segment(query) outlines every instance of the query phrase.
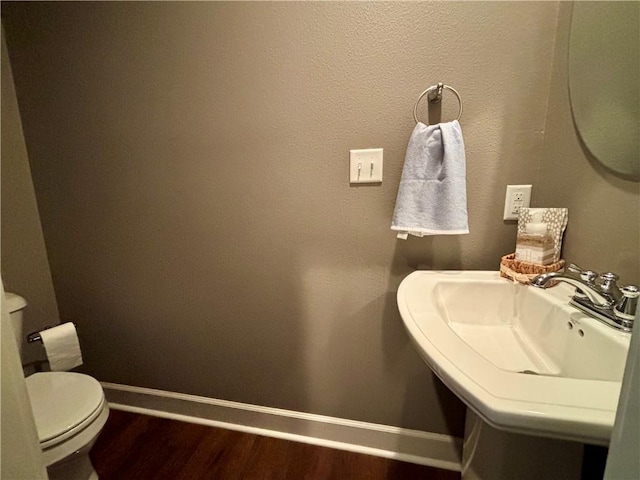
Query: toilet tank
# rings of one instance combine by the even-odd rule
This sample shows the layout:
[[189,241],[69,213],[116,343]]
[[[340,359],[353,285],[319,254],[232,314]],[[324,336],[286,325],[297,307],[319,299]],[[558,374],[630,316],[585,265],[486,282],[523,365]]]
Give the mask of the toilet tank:
[[20,355],[22,356],[23,339],[26,334],[23,327],[23,311],[27,304],[26,300],[22,297],[16,294],[8,292],[5,292],[5,297],[10,316],[11,321]]

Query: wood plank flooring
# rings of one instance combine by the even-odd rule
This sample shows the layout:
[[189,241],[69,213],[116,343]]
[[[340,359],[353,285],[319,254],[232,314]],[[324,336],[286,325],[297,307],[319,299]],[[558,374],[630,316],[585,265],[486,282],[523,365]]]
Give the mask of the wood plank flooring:
[[111,410],[107,423],[91,452],[92,461],[101,480],[187,480],[212,479],[235,480],[412,480],[460,480],[460,473],[371,456],[245,433],[115,410]]

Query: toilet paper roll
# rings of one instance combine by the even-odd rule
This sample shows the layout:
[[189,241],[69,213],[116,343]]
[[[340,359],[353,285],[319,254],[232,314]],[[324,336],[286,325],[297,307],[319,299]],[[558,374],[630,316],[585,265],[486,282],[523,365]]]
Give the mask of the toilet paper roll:
[[46,354],[52,371],[66,371],[83,364],[78,338],[74,324],[70,322],[39,332],[46,351]]

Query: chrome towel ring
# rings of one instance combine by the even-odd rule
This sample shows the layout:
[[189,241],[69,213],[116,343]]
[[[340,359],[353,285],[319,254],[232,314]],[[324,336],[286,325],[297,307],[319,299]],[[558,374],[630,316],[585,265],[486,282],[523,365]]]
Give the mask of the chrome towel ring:
[[420,94],[414,106],[413,114],[416,124],[419,122],[418,115],[418,106],[420,102],[425,95],[428,95],[428,99],[429,103],[439,103],[442,99],[442,94],[444,89],[450,90],[456,96],[459,103],[459,113],[456,119],[459,121],[462,115],[463,109],[463,102],[459,93],[454,88],[442,83],[439,83],[428,88]]

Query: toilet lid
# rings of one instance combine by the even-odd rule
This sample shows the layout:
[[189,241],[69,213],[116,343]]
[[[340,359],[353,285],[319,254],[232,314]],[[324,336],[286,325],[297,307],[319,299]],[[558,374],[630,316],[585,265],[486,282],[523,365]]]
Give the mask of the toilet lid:
[[26,378],[26,384],[35,419],[39,439],[43,447],[47,446],[67,438],[83,428],[99,414],[104,403],[104,394],[100,383],[92,377],[83,374],[67,372],[45,372],[34,374]]

